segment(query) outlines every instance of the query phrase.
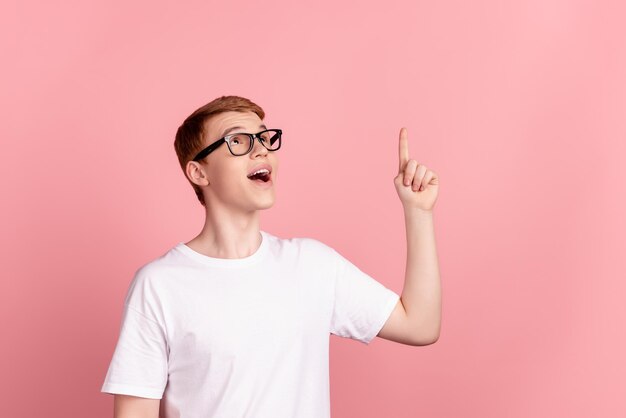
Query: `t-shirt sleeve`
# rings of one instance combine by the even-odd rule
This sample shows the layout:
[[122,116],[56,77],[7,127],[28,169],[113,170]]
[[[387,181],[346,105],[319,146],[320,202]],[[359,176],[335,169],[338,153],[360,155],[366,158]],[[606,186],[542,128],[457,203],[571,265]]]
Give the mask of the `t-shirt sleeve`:
[[117,394],[123,394],[155,399],[161,399],[168,379],[168,344],[165,329],[151,308],[154,304],[150,302],[152,296],[144,277],[136,275],[127,293],[122,318],[118,340],[101,391],[106,393]]
[[335,272],[335,278],[333,312],[331,319],[331,333],[343,337],[355,339],[365,344],[369,344],[382,328],[396,305],[400,297],[397,293],[383,285],[361,270],[335,250],[331,248],[336,265]]

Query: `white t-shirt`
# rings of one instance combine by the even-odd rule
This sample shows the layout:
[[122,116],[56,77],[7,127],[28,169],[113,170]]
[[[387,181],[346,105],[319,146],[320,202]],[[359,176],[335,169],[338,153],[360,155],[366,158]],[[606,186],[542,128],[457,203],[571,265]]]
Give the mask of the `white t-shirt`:
[[368,344],[378,334],[399,300],[399,295],[363,272],[332,248],[313,238],[283,239],[261,230],[262,242],[256,252],[247,257],[236,259],[213,258],[197,252],[181,242],[164,254],[137,270],[126,295],[119,337],[101,392],[160,399],[160,417],[168,418],[330,418],[329,363],[329,333]]

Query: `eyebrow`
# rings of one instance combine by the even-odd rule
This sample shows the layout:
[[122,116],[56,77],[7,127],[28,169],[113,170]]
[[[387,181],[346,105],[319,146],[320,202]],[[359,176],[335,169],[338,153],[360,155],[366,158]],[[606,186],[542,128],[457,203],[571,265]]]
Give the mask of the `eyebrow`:
[[[223,137],[227,135],[230,132],[237,129],[246,129],[240,126],[234,126],[236,127],[231,127],[227,129],[222,133],[221,137]],[[262,123],[259,127],[259,129],[265,130],[268,128],[263,124]]]

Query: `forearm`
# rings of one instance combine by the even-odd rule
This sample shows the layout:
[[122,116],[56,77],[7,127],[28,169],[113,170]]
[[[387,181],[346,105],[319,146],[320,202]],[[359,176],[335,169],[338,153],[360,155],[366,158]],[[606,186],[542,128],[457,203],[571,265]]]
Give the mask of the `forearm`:
[[407,256],[404,287],[401,296],[402,303],[411,323],[421,339],[438,339],[441,325],[441,287],[438,260],[436,249],[433,212],[416,209],[404,209],[407,246]]

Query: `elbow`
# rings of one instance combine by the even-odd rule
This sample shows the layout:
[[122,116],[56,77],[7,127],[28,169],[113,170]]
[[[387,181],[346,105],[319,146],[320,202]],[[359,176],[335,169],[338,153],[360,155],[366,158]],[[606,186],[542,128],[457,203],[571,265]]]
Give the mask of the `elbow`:
[[437,342],[439,338],[440,334],[438,332],[432,339],[430,343],[428,344],[433,344]]
[[412,330],[412,336],[410,345],[421,346],[433,344],[438,341],[441,329],[441,317],[428,317],[422,316],[422,320],[414,320],[410,321],[410,326],[408,329]]
[[422,346],[429,345],[433,344],[437,342],[440,336],[440,330],[438,327],[437,330],[432,332],[427,332],[429,333],[424,332],[418,333],[413,339],[411,345],[416,346]]
[[437,342],[439,338],[439,334],[435,336],[430,336],[426,337],[422,336],[420,338],[414,339],[411,345],[416,346],[424,346],[433,344]]

